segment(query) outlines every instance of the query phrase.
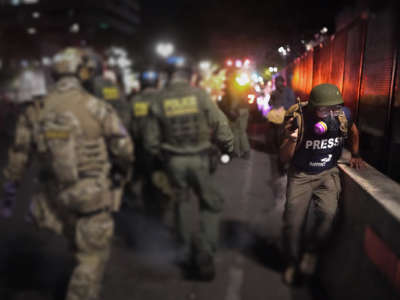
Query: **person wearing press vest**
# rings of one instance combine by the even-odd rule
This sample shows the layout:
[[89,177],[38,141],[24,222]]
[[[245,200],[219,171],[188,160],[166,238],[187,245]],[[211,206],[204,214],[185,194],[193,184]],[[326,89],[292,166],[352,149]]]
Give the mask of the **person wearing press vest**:
[[[337,163],[341,155],[346,140],[348,140],[352,157],[349,164],[354,168],[360,168],[364,165],[359,153],[359,135],[358,130],[352,119],[350,111],[344,104],[341,94],[337,86],[330,84],[321,84],[312,89],[308,103],[295,104],[286,112],[285,127],[280,148],[280,159],[282,163],[289,163],[287,198],[283,219],[284,223],[283,234],[284,244],[288,257],[288,265],[283,275],[284,282],[290,285],[298,283],[303,279],[313,275],[317,266],[318,255],[329,237],[337,210],[341,187]],[[306,242],[304,230],[310,203],[314,204],[315,220]]]

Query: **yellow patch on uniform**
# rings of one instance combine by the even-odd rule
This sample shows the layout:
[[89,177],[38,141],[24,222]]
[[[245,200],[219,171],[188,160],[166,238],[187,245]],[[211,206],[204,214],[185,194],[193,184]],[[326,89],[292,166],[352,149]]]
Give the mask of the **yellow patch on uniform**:
[[45,137],[48,139],[69,139],[70,133],[69,131],[53,130],[49,130],[45,132]]
[[120,98],[119,92],[118,88],[114,87],[104,87],[102,90],[103,98],[106,100],[116,100]]
[[139,117],[143,117],[148,115],[149,105],[149,103],[145,102],[135,102],[133,105],[134,116]]
[[198,107],[197,98],[194,96],[189,96],[184,98],[176,99],[166,99],[163,104],[165,113],[167,117],[182,116],[180,115],[194,114],[199,112]]

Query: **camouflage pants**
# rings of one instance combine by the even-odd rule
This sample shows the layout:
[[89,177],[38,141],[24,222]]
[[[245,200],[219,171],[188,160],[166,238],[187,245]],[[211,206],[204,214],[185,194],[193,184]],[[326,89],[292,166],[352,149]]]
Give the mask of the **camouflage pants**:
[[109,258],[112,238],[114,227],[114,223],[110,213],[104,212],[87,217],[76,217],[72,215],[64,214],[60,214],[56,208],[42,195],[35,198],[32,209],[34,217],[39,228],[44,228],[52,230],[59,234],[63,234],[68,240],[73,249],[77,264],[74,269],[69,283],[66,300],[95,300],[99,297],[101,286],[106,264]]
[[190,214],[190,190],[193,189],[199,199],[200,221],[200,226],[198,235],[196,239],[199,250],[204,251],[211,255],[215,253],[217,246],[219,230],[219,215],[222,209],[223,201],[213,186],[212,180],[209,171],[209,159],[207,155],[173,155],[168,162],[167,167],[171,180],[176,190],[176,217],[178,234],[184,245],[188,247],[194,240],[192,229],[192,214]]

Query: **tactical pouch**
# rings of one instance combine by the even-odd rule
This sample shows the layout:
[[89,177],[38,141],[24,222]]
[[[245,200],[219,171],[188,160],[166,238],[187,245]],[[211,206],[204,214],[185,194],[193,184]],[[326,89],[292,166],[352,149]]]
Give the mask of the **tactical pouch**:
[[78,121],[76,119],[72,114],[64,113],[66,114],[58,113],[49,113],[43,121],[42,136],[45,142],[46,148],[48,152],[51,168],[53,173],[57,179],[57,181],[66,184],[74,183],[79,180],[76,149],[77,146],[76,141],[76,133]]
[[88,179],[82,179],[66,188],[61,191],[58,196],[58,199],[61,205],[71,211],[80,214],[87,214],[98,210],[110,208],[111,203],[109,192],[105,188],[105,184],[102,184],[100,179],[86,178]]

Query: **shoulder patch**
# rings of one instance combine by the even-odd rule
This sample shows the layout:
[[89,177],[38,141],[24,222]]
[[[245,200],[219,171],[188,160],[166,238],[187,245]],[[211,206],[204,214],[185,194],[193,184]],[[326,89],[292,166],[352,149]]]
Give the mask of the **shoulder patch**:
[[147,102],[142,101],[138,101],[133,103],[133,108],[134,116],[137,117],[143,117],[148,115],[149,111],[149,103]]
[[117,100],[120,98],[120,94],[118,88],[116,87],[103,87],[102,90],[102,94],[104,99],[110,101]]

